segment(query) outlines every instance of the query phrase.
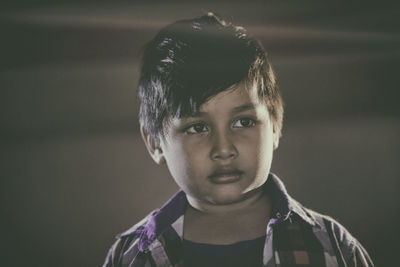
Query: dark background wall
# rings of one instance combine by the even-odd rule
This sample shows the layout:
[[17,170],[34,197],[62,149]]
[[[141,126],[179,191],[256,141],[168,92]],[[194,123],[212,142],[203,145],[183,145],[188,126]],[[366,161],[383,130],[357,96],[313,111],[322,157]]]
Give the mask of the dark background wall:
[[366,247],[378,266],[396,266],[398,249],[399,189],[400,122],[399,93],[400,46],[399,9],[392,3],[290,1],[224,2],[172,2],[168,4],[125,1],[120,3],[94,2],[27,2],[23,5],[0,8],[0,124],[1,262],[1,266],[100,266],[115,234],[124,230],[167,200],[177,189],[165,167],[159,167],[152,163],[139,136],[135,98],[140,48],[163,26],[178,19],[198,16],[207,11],[213,11],[245,27],[264,43],[275,68],[286,104],[284,127],[280,147],[276,153],[272,169],[284,180],[290,193],[306,206],[331,215],[345,225]]

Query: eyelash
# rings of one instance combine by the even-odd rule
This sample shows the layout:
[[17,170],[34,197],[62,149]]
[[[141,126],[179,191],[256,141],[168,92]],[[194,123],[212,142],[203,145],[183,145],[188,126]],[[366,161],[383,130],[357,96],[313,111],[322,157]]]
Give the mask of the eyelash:
[[[192,124],[186,128],[184,130],[185,133],[190,135],[195,134],[202,134],[208,131],[208,127],[207,127],[206,123],[202,122],[197,122]],[[257,123],[257,121],[251,118],[246,117],[242,117],[233,121],[233,125],[234,125],[238,122],[242,121],[243,120],[248,120],[250,121],[250,125],[248,126],[233,126],[233,128],[249,128],[254,127]],[[203,130],[205,128],[207,129],[199,132],[195,131],[194,132],[190,132],[190,129],[194,128],[196,126],[203,126]]]
[[249,128],[254,127],[257,123],[257,121],[251,118],[245,117],[241,118],[238,119],[234,121],[236,122],[234,123],[235,125],[237,121],[238,122],[242,120],[249,120],[251,124],[252,125],[247,126],[235,127],[238,128]]
[[190,132],[189,130],[193,128],[193,130],[195,126],[201,125],[206,128],[207,128],[205,123],[201,122],[197,122],[197,123],[192,124],[186,128],[184,130],[185,133],[190,135],[193,134],[201,134],[205,132],[206,131],[198,132]]

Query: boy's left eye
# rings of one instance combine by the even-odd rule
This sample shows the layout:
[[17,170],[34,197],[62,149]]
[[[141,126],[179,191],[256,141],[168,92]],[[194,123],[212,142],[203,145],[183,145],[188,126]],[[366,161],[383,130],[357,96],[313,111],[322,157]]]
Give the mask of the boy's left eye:
[[251,127],[255,126],[256,122],[253,119],[249,118],[243,118],[236,120],[233,125],[234,128],[238,128]]

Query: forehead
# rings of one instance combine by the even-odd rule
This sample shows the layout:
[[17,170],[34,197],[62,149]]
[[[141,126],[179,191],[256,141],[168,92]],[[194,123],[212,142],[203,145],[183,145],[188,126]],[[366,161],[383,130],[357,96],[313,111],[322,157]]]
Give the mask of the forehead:
[[252,85],[250,86],[243,82],[241,82],[223,91],[212,97],[207,101],[201,105],[198,113],[206,112],[212,110],[217,110],[222,111],[231,109],[238,112],[243,110],[260,107],[260,105],[264,106],[264,102],[259,99],[256,87]]

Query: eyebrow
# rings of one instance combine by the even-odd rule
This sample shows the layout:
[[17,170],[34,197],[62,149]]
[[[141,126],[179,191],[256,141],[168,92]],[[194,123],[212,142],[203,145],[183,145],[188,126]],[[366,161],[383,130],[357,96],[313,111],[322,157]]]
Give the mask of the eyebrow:
[[252,110],[256,109],[255,108],[254,104],[250,103],[246,103],[246,104],[233,108],[232,113],[239,113],[245,111]]
[[[254,104],[250,103],[247,103],[240,106],[236,107],[233,108],[231,112],[233,114],[242,112],[250,110],[254,110],[255,108]],[[198,111],[187,117],[201,117],[206,115],[208,113],[204,112]]]

